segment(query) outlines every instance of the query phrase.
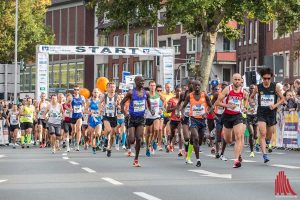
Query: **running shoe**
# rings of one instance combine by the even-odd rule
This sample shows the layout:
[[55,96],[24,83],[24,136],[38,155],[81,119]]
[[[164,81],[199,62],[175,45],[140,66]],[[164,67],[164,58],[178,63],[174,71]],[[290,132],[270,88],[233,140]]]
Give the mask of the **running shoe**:
[[193,163],[190,159],[186,159],[185,163],[188,164],[192,165]]
[[146,150],[146,156],[149,157],[150,157],[150,149],[148,147]]
[[240,154],[238,159],[240,163],[241,162],[243,161],[243,160],[241,155]]
[[169,153],[170,151],[170,146],[169,144],[166,148],[166,153]]
[[107,150],[107,157],[111,157],[111,150]]
[[158,151],[163,151],[163,148],[160,146],[158,146]]
[[154,141],[152,145],[155,151],[157,150],[157,143],[155,142]]
[[241,167],[241,162],[237,160],[234,160],[233,168],[237,168]]
[[108,148],[104,146],[102,150],[102,152],[106,152],[106,148]]
[[216,152],[215,148],[213,146],[211,149],[211,154],[215,154]]
[[267,154],[265,154],[263,155],[264,163],[266,163],[270,161]]
[[256,144],[255,147],[256,152],[259,152],[259,144]]
[[70,148],[68,146],[67,151],[68,152],[70,152]]
[[43,144],[40,144],[39,148],[43,148]]
[[183,150],[179,150],[178,157],[182,157],[183,156],[182,151]]
[[124,144],[122,147],[123,150],[126,150],[126,146]]
[[16,149],[16,145],[14,144],[12,148],[15,149]]
[[55,154],[55,149],[52,149],[52,154]]
[[201,147],[199,145],[199,153],[202,153]]
[[250,157],[255,157],[255,155],[253,151],[250,153]]
[[120,149],[119,150],[119,145],[116,145],[115,148],[118,152]]
[[27,145],[27,148],[29,148],[29,145]]
[[227,158],[223,155],[221,155],[220,158],[222,161],[227,161]]
[[66,145],[64,141],[62,147],[62,148],[66,148]]
[[138,160],[134,160],[133,165],[133,167],[141,167]]
[[174,148],[173,145],[170,145],[170,152],[174,152]]
[[129,151],[127,153],[127,157],[132,157],[136,155],[132,152],[130,151]]
[[21,145],[22,149],[26,148],[25,147],[24,144]]
[[201,162],[202,161],[198,160],[196,166],[197,167],[201,167]]
[[216,153],[215,156],[216,159],[219,159],[220,158],[220,154],[218,153]]
[[151,155],[154,155],[155,153],[155,151],[153,147],[150,147],[150,151]]
[[273,150],[271,145],[269,143],[268,148],[268,152],[271,153],[272,153],[272,149]]
[[36,146],[36,141],[34,141],[33,145]]
[[96,148],[94,146],[92,149],[92,153],[95,154],[96,154]]

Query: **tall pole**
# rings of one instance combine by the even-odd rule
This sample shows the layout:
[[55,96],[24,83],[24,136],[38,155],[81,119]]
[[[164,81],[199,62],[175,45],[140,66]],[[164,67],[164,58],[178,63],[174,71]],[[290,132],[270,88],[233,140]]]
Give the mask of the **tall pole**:
[[16,0],[16,17],[15,21],[16,19],[15,26],[15,56],[14,60],[15,64],[14,83],[14,103],[17,103],[17,88],[18,72],[18,68],[17,55],[18,39],[18,0]]
[[[130,42],[129,29],[129,22],[127,22],[127,44],[128,48],[130,45],[129,42],[130,44],[129,40]],[[127,56],[127,70],[130,71],[129,66],[129,56]]]

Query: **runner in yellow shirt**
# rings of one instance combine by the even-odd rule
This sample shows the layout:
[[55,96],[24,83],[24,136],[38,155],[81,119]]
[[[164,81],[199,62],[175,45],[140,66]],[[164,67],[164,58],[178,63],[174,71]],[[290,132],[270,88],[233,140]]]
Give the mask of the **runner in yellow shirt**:
[[21,125],[21,144],[23,149],[24,147],[25,140],[26,138],[27,148],[28,148],[31,141],[31,134],[33,126],[33,122],[34,118],[35,110],[34,106],[32,104],[32,100],[29,96],[25,102],[25,104],[22,108],[20,112],[20,121],[22,122]]

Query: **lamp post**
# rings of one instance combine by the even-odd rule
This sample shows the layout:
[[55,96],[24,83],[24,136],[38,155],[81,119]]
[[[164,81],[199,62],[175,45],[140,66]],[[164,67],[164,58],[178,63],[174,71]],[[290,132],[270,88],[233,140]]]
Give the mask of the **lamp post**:
[[14,103],[17,103],[17,88],[18,72],[18,68],[17,55],[18,39],[18,0],[16,0],[16,14],[15,21],[16,19],[15,26],[15,55],[14,59],[15,65],[15,70],[14,75],[15,73],[14,80]]

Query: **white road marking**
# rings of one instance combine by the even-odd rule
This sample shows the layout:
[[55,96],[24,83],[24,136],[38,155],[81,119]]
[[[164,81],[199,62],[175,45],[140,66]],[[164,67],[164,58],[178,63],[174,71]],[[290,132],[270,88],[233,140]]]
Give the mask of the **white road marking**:
[[187,170],[189,171],[198,173],[203,174],[202,176],[212,177],[219,178],[232,179],[232,175],[230,174],[219,174],[211,172],[204,170]]
[[65,160],[68,160],[70,158],[66,157],[61,157]]
[[97,172],[89,168],[85,167],[83,168],[82,169],[90,173],[95,173]]
[[270,166],[277,167],[278,167],[290,169],[300,169],[300,167],[287,165],[275,164],[274,164]]
[[0,180],[0,183],[8,181],[6,180]]
[[0,158],[8,157],[6,155],[0,155]]
[[63,153],[62,156],[67,156],[67,153]]
[[108,177],[106,177],[102,178],[102,179],[112,184],[117,185],[122,185],[124,184],[120,182]]
[[[249,163],[253,163],[258,161],[251,160],[247,160],[243,159],[242,162]],[[236,159],[230,159],[230,160],[234,161]]]
[[151,195],[147,194],[143,192],[133,192],[134,194],[148,200],[162,200],[158,198]]
[[70,161],[68,162],[74,165],[79,165],[79,163],[72,161]]
[[271,152],[273,153],[269,153],[271,154],[284,155],[286,153],[280,152]]
[[209,157],[214,157],[215,159],[215,156],[210,154],[205,155]]

